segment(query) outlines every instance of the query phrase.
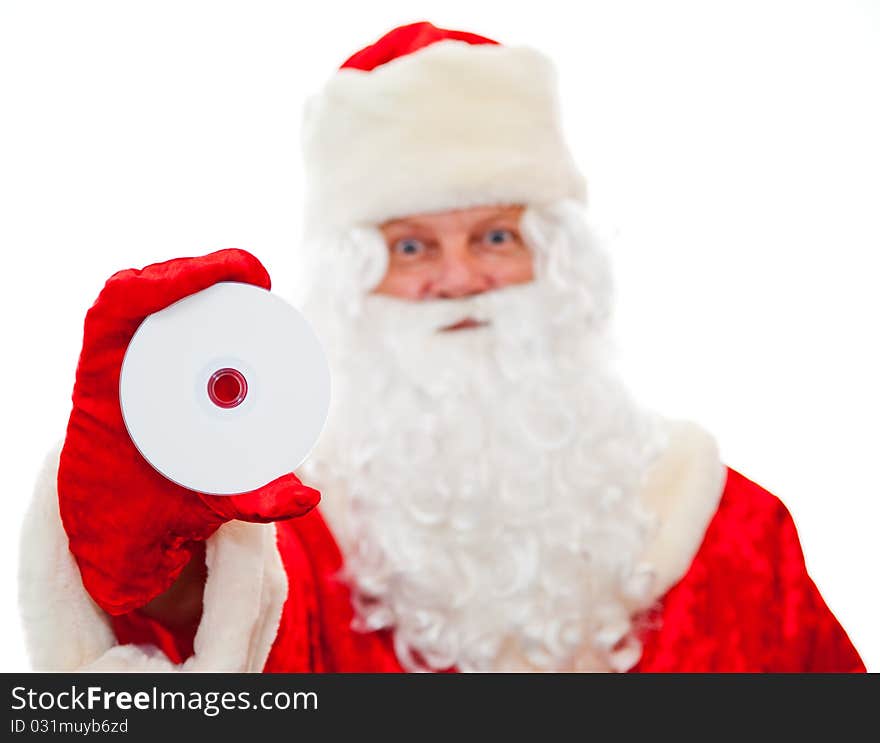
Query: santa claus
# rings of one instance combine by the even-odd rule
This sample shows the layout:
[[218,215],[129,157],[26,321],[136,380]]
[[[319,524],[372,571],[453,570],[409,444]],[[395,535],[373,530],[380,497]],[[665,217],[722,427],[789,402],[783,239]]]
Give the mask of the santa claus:
[[[862,671],[864,664],[807,574],[792,517],[778,499],[721,463],[713,436],[692,423],[668,420],[637,403],[614,370],[608,339],[611,287],[607,261],[584,215],[584,184],[560,132],[553,67],[532,49],[507,47],[482,37],[420,23],[398,28],[349,59],[306,108],[304,140],[307,183],[308,315],[323,340],[333,372],[333,396],[327,428],[300,474],[322,497],[291,474],[260,491],[219,501],[166,482],[138,456],[118,417],[118,364],[140,320],[171,302],[222,280],[269,284],[253,257],[234,252],[114,276],[90,313],[68,434],[59,459],[51,457],[29,516],[21,585],[32,658],[39,668],[313,671]],[[119,323],[114,301],[147,294]]]

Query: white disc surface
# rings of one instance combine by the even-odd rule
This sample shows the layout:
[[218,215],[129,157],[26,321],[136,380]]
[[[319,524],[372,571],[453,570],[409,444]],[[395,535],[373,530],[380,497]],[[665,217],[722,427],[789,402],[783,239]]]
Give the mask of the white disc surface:
[[[226,282],[212,286],[147,317],[135,333],[126,352],[120,376],[120,403],[125,424],[136,447],[152,466],[171,481],[190,489],[207,494],[228,495],[251,491],[295,470],[305,459],[319,438],[327,416],[330,398],[329,364],[315,332],[296,309],[269,291],[247,284]],[[208,392],[212,379],[218,371],[233,369],[246,381],[246,392],[233,407],[220,407],[229,400]]]

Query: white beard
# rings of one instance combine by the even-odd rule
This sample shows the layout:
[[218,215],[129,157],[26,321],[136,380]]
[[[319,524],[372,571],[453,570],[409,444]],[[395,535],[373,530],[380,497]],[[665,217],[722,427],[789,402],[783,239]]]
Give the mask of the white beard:
[[[628,670],[642,652],[633,628],[633,616],[650,602],[652,573],[640,560],[655,524],[638,499],[644,474],[665,445],[660,421],[636,406],[612,369],[604,334],[609,288],[605,263],[568,207],[546,214],[527,213],[523,226],[539,267],[536,281],[464,299],[415,302],[371,295],[344,308],[325,291],[316,292],[308,308],[330,354],[334,388],[330,419],[319,446],[302,470],[303,479],[325,491],[322,505],[345,556],[345,577],[352,583],[358,630],[393,627],[397,656],[407,669],[480,671],[524,667],[540,670]],[[440,333],[436,330],[468,316],[490,322],[484,327]]]

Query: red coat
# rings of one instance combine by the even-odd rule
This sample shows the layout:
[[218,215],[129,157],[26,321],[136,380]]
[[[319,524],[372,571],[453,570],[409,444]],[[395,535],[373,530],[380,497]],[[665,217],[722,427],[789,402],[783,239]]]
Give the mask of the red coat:
[[[843,628],[828,608],[807,572],[792,517],[778,498],[729,468],[724,492],[694,560],[683,578],[664,595],[655,610],[641,619],[644,653],[632,672],[860,672],[866,669]],[[343,561],[339,549],[321,515],[316,510],[305,516],[278,524],[278,545],[288,576],[288,593],[276,639],[264,668],[268,672],[397,672],[402,670],[394,654],[390,632],[363,634],[351,630],[352,610],[349,591],[336,577]],[[157,643],[175,663],[192,653],[192,633],[172,635],[134,613],[114,620],[118,642]]]

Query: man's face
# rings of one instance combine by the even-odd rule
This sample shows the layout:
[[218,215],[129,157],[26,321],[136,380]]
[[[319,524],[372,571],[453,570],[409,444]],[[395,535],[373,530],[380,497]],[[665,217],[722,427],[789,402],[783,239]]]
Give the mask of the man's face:
[[379,226],[389,248],[388,270],[374,292],[411,300],[459,298],[514,284],[529,282],[534,278],[532,254],[522,239],[519,226],[524,207],[520,205],[483,207],[411,216],[386,222]]

